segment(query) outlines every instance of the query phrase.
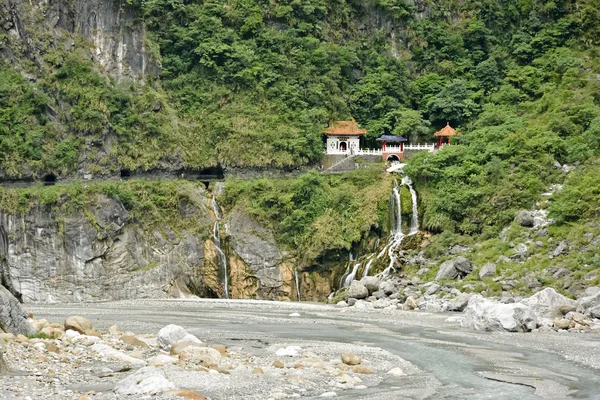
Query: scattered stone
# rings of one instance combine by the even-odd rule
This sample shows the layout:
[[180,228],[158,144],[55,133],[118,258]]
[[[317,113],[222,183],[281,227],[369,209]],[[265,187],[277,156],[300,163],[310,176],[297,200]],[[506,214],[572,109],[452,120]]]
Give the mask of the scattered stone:
[[391,370],[387,372],[387,374],[395,376],[404,376],[406,375],[402,369],[398,367],[396,367]]
[[462,312],[466,308],[468,303],[471,296],[471,294],[466,293],[462,293],[455,297],[454,299],[450,300],[448,307],[448,311]]
[[560,241],[555,249],[552,254],[553,257],[557,257],[563,254],[568,254],[568,242],[565,240],[561,241]]
[[177,358],[164,354],[159,354],[154,357],[148,360],[148,364],[151,366],[159,366],[175,364],[178,360]]
[[366,277],[361,278],[360,283],[365,286],[369,293],[370,294],[378,290],[379,290],[380,280],[380,279],[375,276],[366,276]]
[[343,353],[341,357],[341,359],[344,364],[352,366],[360,364],[361,362],[360,358],[355,355],[351,353]]
[[160,347],[164,349],[168,349],[174,344],[181,341],[189,335],[187,331],[182,327],[178,325],[170,324],[160,329],[157,335],[157,342]]
[[329,398],[333,397],[337,397],[337,393],[335,392],[325,392],[320,395],[320,397]]
[[489,262],[485,264],[484,264],[480,270],[479,273],[479,279],[482,280],[487,277],[491,277],[496,275],[497,270],[497,266],[495,263]]
[[455,268],[453,260],[449,260],[444,262],[440,265],[439,270],[434,280],[437,281],[448,279],[456,279],[459,274],[458,270]]
[[282,362],[277,360],[278,361],[274,361],[272,364],[273,367],[281,369],[285,368],[285,366]]
[[301,355],[302,353],[302,348],[301,348],[297,346],[290,346],[283,348],[279,349],[276,351],[276,355],[280,357],[296,357]]
[[353,367],[352,370],[354,373],[363,374],[373,374],[373,371],[372,371],[368,368],[362,365],[357,365]]
[[570,327],[571,321],[567,319],[562,318],[560,319],[555,319],[553,320],[553,324],[556,328],[561,329],[567,329]]
[[136,347],[149,348],[148,344],[140,340],[134,336],[126,335],[124,335],[119,339],[123,342]]
[[221,354],[216,350],[208,347],[204,347],[188,346],[181,351],[179,355],[180,362],[181,361],[197,364],[202,364],[210,366],[218,366],[221,360]]
[[169,394],[188,399],[193,400],[208,400],[203,396],[199,395],[199,394],[189,390],[171,390],[166,392],[166,394]]
[[88,332],[95,332],[96,330],[93,324],[87,318],[79,316],[70,316],[65,319],[64,323],[64,327],[65,331],[70,330],[76,331],[81,334],[85,334]]
[[517,213],[515,220],[522,226],[525,227],[533,227],[534,225],[534,215],[531,211],[522,210]]
[[369,292],[365,285],[358,281],[354,280],[350,285],[348,292],[348,297],[351,298],[360,299],[364,299],[368,297],[369,296]]
[[426,290],[425,295],[430,295],[434,294],[439,291],[439,290],[441,286],[435,283],[432,283],[432,284],[428,286]]
[[559,310],[561,314],[565,315],[570,312],[575,311],[576,311],[576,306],[573,304],[564,304],[559,307]]
[[138,370],[124,379],[116,383],[114,391],[118,395],[141,395],[156,394],[175,389],[175,384],[168,379],[165,372],[159,368],[148,366],[150,367],[144,367]]
[[262,368],[254,368],[252,372],[254,374],[260,374],[260,375],[264,374],[264,372]]
[[455,269],[462,275],[466,275],[472,272],[473,268],[473,267],[471,263],[467,258],[460,256],[455,259],[454,264]]
[[98,343],[91,346],[91,350],[95,351],[102,356],[108,359],[119,361],[136,365],[145,365],[146,363],[145,361],[132,357],[105,344],[101,343]]

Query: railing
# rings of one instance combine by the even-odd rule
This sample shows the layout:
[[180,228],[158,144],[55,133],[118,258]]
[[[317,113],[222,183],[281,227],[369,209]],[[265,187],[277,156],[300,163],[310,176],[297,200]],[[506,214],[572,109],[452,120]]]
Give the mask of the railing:
[[404,146],[404,150],[427,150],[431,152],[435,151],[435,144],[407,144],[405,145]]
[[[435,150],[435,144],[407,144],[403,146],[403,150],[401,150],[400,146],[386,146],[385,153],[401,153],[405,150],[418,151],[422,150],[426,150],[432,152]],[[385,152],[381,149],[367,149],[349,150],[330,149],[326,150],[326,154],[339,155],[381,155]]]

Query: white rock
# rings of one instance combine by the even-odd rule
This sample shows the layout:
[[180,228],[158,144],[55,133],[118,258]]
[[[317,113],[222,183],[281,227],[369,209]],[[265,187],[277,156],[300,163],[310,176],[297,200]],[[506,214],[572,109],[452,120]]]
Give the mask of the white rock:
[[155,367],[144,367],[120,381],[115,386],[115,393],[118,395],[141,395],[162,393],[166,391],[175,389],[175,384],[168,379],[164,371]]
[[158,366],[174,364],[178,361],[178,359],[174,357],[164,354],[158,354],[158,355],[148,360],[149,365],[154,366]]
[[520,301],[520,303],[525,305],[530,308],[539,316],[545,318],[558,318],[562,317],[562,313],[559,308],[563,305],[576,306],[576,302],[567,298],[552,288],[546,288],[531,296]]
[[320,395],[320,397],[329,398],[333,397],[337,397],[337,393],[335,392],[325,392]]
[[394,368],[387,372],[387,374],[395,376],[404,376],[406,375],[401,368],[397,367]]
[[498,330],[503,330],[513,332],[525,332],[533,330],[537,327],[537,315],[527,306],[520,303],[505,304],[483,298],[481,295],[475,295],[470,298],[467,308],[464,313],[464,317],[461,323],[462,326],[478,330],[485,330],[489,331]]
[[170,324],[160,329],[157,335],[157,342],[160,347],[164,349],[169,349],[171,345],[172,345],[185,338],[189,334],[183,327],[176,325]]
[[286,356],[293,357],[300,356],[302,353],[302,348],[297,346],[287,346],[289,347],[282,348],[277,350],[276,353],[277,356]]
[[179,355],[180,360],[192,363],[202,363],[208,365],[219,365],[221,358],[221,354],[216,350],[208,347],[204,347],[188,346],[181,351]]
[[298,317],[302,316],[298,313],[292,313],[288,315],[291,317]]
[[102,343],[98,343],[91,346],[91,350],[96,352],[103,357],[110,359],[132,364],[137,365],[146,365],[145,361],[130,356],[107,345]]
[[39,350],[43,350],[47,347],[46,346],[44,343],[40,342],[33,344],[33,347]]
[[81,335],[79,332],[72,330],[69,329],[65,331],[64,336],[65,337],[70,340],[76,337],[81,336]]
[[195,336],[191,334],[188,333],[181,341],[185,341],[202,344],[202,341]]

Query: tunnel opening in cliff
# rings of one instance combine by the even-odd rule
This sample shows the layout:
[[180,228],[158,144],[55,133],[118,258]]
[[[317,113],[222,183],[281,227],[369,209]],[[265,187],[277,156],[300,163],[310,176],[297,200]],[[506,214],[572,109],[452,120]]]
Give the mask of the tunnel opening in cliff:
[[131,176],[131,171],[128,169],[121,169],[120,171],[120,175],[121,179],[129,179]]
[[51,173],[50,174],[46,174],[43,178],[44,185],[47,186],[51,186],[57,183],[57,178],[55,174]]

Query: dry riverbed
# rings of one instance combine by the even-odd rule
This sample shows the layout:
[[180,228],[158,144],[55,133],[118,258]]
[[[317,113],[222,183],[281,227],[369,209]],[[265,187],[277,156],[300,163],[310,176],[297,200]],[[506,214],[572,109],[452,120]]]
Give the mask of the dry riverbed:
[[62,331],[57,325],[45,331],[55,339],[15,338],[4,343],[5,356],[13,371],[0,377],[0,399],[137,399],[141,398],[240,399],[325,398],[330,397],[354,399],[493,398],[501,399],[556,398],[594,398],[600,391],[599,335],[546,332],[522,334],[498,332],[484,333],[462,329],[445,314],[383,310],[357,310],[316,304],[245,301],[192,300],[188,301],[143,300],[27,307],[35,317],[63,325],[64,319],[75,314],[86,317],[94,327]]

